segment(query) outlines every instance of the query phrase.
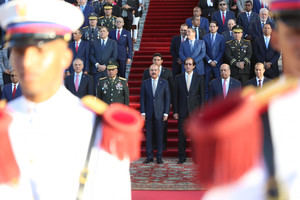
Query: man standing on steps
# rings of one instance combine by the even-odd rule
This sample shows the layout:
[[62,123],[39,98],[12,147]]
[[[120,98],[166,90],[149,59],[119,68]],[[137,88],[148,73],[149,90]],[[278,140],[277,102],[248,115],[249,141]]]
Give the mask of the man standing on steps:
[[180,29],[180,35],[177,35],[172,38],[170,49],[170,54],[171,52],[173,62],[172,65],[172,73],[174,78],[176,75],[181,73],[181,67],[182,63],[179,56],[179,51],[181,43],[185,41],[187,39],[186,34],[187,36],[187,31],[188,27],[187,24],[181,24]]
[[[162,66],[163,60],[163,58],[161,54],[160,53],[156,53],[151,57],[153,57],[152,61],[155,65],[159,66],[159,77],[163,79],[167,80],[169,88],[170,94],[170,103],[173,104],[174,86],[174,80],[172,74],[172,72],[167,68]],[[165,121],[164,126],[164,147],[166,146],[167,138],[167,130],[168,126],[167,121]],[[149,69],[149,68],[145,70],[143,76],[143,80],[149,79],[151,76]]]
[[169,112],[170,102],[170,93],[168,83],[167,81],[159,77],[159,66],[152,64],[149,69],[151,78],[147,79],[142,82],[140,97],[140,110],[143,117],[146,121],[146,150],[147,158],[144,162],[145,164],[153,162],[153,152],[152,141],[153,133],[156,132],[157,152],[157,163],[162,165],[163,161],[162,159],[163,143],[163,139],[164,121],[167,121]]
[[207,18],[206,17],[202,17],[201,15],[202,13],[201,8],[197,6],[198,7],[194,7],[193,12],[193,17],[190,17],[186,19],[186,23],[190,28],[192,25],[192,18],[195,17],[200,18],[200,23],[199,27],[204,29],[207,32],[205,33],[209,32],[209,22]]
[[178,144],[178,148],[179,156],[178,154],[179,161],[178,159],[178,164],[183,164],[186,160],[186,138],[185,134],[183,130],[183,125],[185,120],[191,112],[200,106],[204,103],[204,91],[203,78],[194,71],[196,64],[193,58],[189,57],[184,61],[185,72],[180,74],[181,75],[176,76],[175,82],[174,101],[174,105],[173,107],[174,111],[173,115],[174,119],[178,120],[178,137],[179,141]]

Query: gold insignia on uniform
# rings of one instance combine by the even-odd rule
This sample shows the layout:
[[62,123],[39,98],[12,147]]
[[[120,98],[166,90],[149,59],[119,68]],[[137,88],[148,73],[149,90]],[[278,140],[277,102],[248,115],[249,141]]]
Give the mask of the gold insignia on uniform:
[[89,109],[95,112],[96,114],[101,115],[107,110],[108,106],[105,102],[101,100],[96,97],[91,95],[86,95],[88,96],[84,96],[81,100],[84,106],[85,106]]
[[106,77],[101,77],[103,78],[99,78],[99,80],[103,80],[108,78]]
[[120,81],[121,80],[127,81],[127,79],[122,77],[119,77]]

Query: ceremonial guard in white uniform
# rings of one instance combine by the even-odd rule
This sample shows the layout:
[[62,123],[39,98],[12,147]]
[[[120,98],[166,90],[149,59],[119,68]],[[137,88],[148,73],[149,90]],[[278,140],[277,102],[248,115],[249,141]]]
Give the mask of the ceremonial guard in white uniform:
[[129,169],[130,161],[138,158],[140,153],[140,145],[143,122],[138,112],[126,106],[119,104],[108,105],[93,97],[85,97],[81,101],[68,91],[63,85],[63,72],[70,65],[72,56],[67,44],[72,32],[80,27],[83,21],[83,16],[80,10],[72,5],[60,0],[19,0],[10,2],[0,7],[0,21],[2,28],[6,30],[6,39],[8,46],[12,47],[11,60],[13,66],[20,78],[24,96],[19,97],[0,110],[0,199],[7,200],[98,200],[102,199],[109,200],[131,199],[131,187]]
[[284,75],[278,80],[267,83],[265,88],[255,89],[246,88],[241,94],[237,94],[227,99],[218,101],[192,116],[187,124],[188,131],[195,145],[195,159],[197,164],[200,183],[208,189],[203,198],[205,200],[296,200],[300,199],[300,161],[299,157],[300,145],[299,115],[300,111],[300,84],[299,80],[300,76],[300,0],[273,0],[269,5],[278,26],[272,34],[272,44],[278,51],[282,50]]

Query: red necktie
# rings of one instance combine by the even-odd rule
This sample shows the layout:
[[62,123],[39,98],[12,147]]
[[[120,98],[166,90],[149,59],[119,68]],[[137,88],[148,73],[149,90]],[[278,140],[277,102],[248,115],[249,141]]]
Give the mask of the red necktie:
[[225,23],[225,15],[223,10],[222,12],[222,18],[223,26]]
[[224,78],[223,87],[223,95],[225,99],[226,96],[226,80]]
[[261,0],[261,8],[264,8],[264,5],[263,0]]
[[13,84],[14,86],[12,94],[13,99],[14,98],[16,93],[16,84]]
[[117,40],[119,40],[120,36],[120,30],[118,30],[117,36]]
[[78,49],[79,47],[78,42],[74,42],[76,43],[76,53],[78,53]]

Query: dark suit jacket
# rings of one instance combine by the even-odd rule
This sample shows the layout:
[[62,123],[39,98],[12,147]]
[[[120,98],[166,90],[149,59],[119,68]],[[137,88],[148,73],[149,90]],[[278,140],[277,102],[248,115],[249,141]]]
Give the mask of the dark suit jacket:
[[[253,0],[253,11],[257,13],[258,15],[261,8],[260,0]],[[268,6],[267,8],[269,9]]]
[[230,41],[228,40],[233,40],[234,39],[233,34],[233,32],[231,36],[230,34],[230,32],[228,29],[226,32],[225,30],[222,34],[225,40],[225,42]]
[[267,49],[266,47],[263,35],[262,38],[261,36],[255,39],[253,47],[253,51],[254,55],[255,63],[260,62],[262,63],[267,62],[271,62],[272,64],[270,69],[266,69],[265,73],[264,75],[270,78],[274,78],[279,76],[278,62],[280,55],[280,54],[278,51],[274,50],[271,44],[271,42],[270,41]]
[[150,119],[150,121],[154,115],[154,118],[158,120],[162,120],[163,119],[163,115],[164,113],[169,114],[170,102],[170,96],[169,87],[167,81],[161,78],[159,78],[154,96],[153,97],[152,84],[152,78],[145,80],[142,83],[140,97],[140,112],[146,114],[146,119]]
[[91,13],[95,12],[94,9],[90,4],[91,3],[86,3],[86,5],[83,11],[84,18],[84,22],[82,26],[82,27],[87,26],[89,26],[89,20],[88,18]]
[[222,63],[222,59],[224,54],[225,48],[225,41],[224,37],[220,34],[216,33],[215,40],[213,46],[212,45],[211,36],[210,32],[209,34],[206,34],[203,39],[205,43],[206,47],[206,53],[205,60],[206,65],[210,65],[208,63],[209,60],[216,61],[217,61],[217,66],[219,67]]
[[[251,35],[252,39],[253,40],[254,40],[258,37],[261,37],[263,34],[261,24],[260,18],[256,19],[258,20],[252,21],[249,25],[249,33],[247,34]],[[271,24],[271,27],[274,28],[274,24],[272,20],[269,17],[266,22],[267,23]]]
[[[206,50],[205,43],[203,40],[196,40],[195,39],[193,52],[191,52],[190,43],[189,45],[189,40],[187,40],[181,44],[179,52],[180,60],[181,58],[182,63],[184,63],[184,62],[187,57],[192,57],[196,63],[196,66],[195,71],[200,75],[204,75],[205,73],[204,68],[204,64],[203,60],[206,54]],[[184,70],[184,64],[182,66],[183,72]]]
[[[256,77],[253,78],[249,80],[248,80],[246,85],[251,85],[255,87],[258,87]],[[263,85],[269,81],[271,80],[266,77],[264,77],[262,85]]]
[[220,11],[219,10],[215,12],[212,17],[212,20],[217,22],[219,28],[218,29],[218,33],[221,33],[227,30],[228,30],[227,24],[229,19],[235,19],[235,15],[234,12],[230,11],[226,11],[225,22],[223,26],[223,22]]
[[252,11],[250,15],[250,21],[248,21],[248,18],[246,12],[244,12],[239,14],[237,20],[237,24],[241,25],[243,28],[243,36],[246,37],[249,33],[249,26],[251,22],[259,20],[259,15],[256,13]]
[[1,100],[2,99],[8,100],[6,101],[8,102],[22,95],[22,91],[20,85],[20,83],[18,86],[16,90],[15,96],[13,97],[12,98],[13,84],[12,83],[6,84],[5,84],[3,88]]
[[114,30],[110,31],[109,36],[109,38],[116,41],[117,42],[118,50],[118,59],[121,60],[127,60],[128,58],[132,59],[132,41],[130,32],[124,29],[122,29],[119,40],[118,41],[116,36],[117,30]]
[[210,19],[212,16],[214,12],[218,10],[218,1],[213,1],[213,5],[214,6],[210,7],[207,5],[207,1],[205,0],[199,0],[198,5],[201,9],[202,11],[202,16]]
[[[223,91],[222,80],[221,78],[217,78],[212,80],[209,85],[209,98],[210,100],[215,98],[218,97],[223,97]],[[228,93],[227,92],[227,97],[232,91],[236,90],[241,89],[241,85],[240,81],[237,80],[231,77],[230,77]]]
[[[160,78],[161,78],[168,81],[169,89],[171,97],[171,101],[172,101],[173,97],[174,93],[174,79],[172,75],[172,73],[168,68],[162,67],[161,73],[160,74]],[[151,78],[149,72],[149,68],[145,70],[144,71],[142,80],[145,80]],[[172,103],[174,102],[172,102],[170,102]]]
[[204,103],[204,87],[202,83],[202,78],[203,77],[199,76],[194,70],[191,83],[189,92],[188,90],[187,92],[186,78],[185,80],[185,73],[182,73],[176,76],[175,81],[174,102],[173,110],[174,112],[179,114],[179,118],[185,118],[194,110]]
[[75,90],[74,75],[74,73],[70,74],[72,75],[66,77],[65,80],[65,87],[72,93],[76,96],[80,98],[85,97],[83,96],[90,94],[88,95],[93,95],[94,90],[92,77],[88,75],[84,74],[83,73],[79,84],[79,86],[78,91]]
[[[78,52],[76,54],[76,50],[75,41],[73,41],[69,43],[69,47],[72,51],[73,53],[73,57],[72,62],[75,58],[79,58],[83,60],[84,67],[83,71],[85,71],[89,72],[89,52],[90,46],[88,41],[81,40],[80,44],[78,48]],[[71,73],[75,72],[74,71],[72,63],[67,70],[68,71]]]
[[[207,34],[209,31],[209,22],[207,18],[205,17],[201,17],[200,20],[200,25],[199,27],[204,29],[206,32]],[[189,26],[187,27],[192,27],[192,17],[188,17],[190,18],[187,18],[185,23]]]
[[118,49],[116,41],[112,40],[108,38],[107,41],[107,42],[104,48],[101,48],[101,40],[95,40],[95,41],[91,43],[91,46],[90,59],[92,66],[91,72],[95,74],[97,71],[95,65],[97,63],[107,65],[109,61],[116,61],[118,54]]
[[172,56],[172,68],[173,76],[174,76],[180,73],[181,71],[181,65],[177,63],[177,59],[179,58],[179,51],[181,43],[181,35],[177,35],[172,38],[170,49],[170,52]]

